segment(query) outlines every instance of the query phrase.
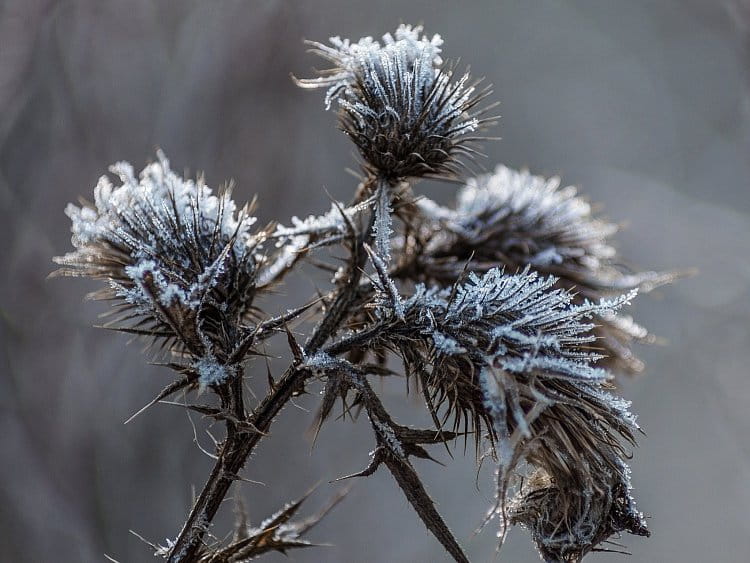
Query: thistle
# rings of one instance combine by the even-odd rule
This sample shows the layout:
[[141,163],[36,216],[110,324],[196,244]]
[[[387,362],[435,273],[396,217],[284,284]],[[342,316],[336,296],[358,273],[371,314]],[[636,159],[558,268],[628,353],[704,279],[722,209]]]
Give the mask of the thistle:
[[477,92],[477,83],[472,83],[468,72],[455,79],[455,65],[445,65],[440,55],[443,42],[439,35],[419,37],[423,27],[401,25],[394,34],[383,35],[382,44],[368,36],[355,43],[335,37],[330,39],[332,47],[312,41],[313,52],[334,63],[334,68],[322,72],[321,78],[298,80],[301,86],[307,88],[328,87],[325,101],[327,109],[335,99],[339,104],[339,126],[358,148],[367,169],[392,181],[408,177],[458,175],[462,164],[461,157],[475,155],[472,144],[479,139],[473,135],[480,128],[493,122],[492,118],[479,119],[490,108],[479,108],[480,103],[490,94],[488,87]]
[[[636,289],[644,294],[685,274],[678,272],[630,272],[622,266],[622,260],[610,240],[619,227],[593,215],[591,205],[578,195],[575,186],[562,187],[558,177],[548,179],[498,165],[493,173],[470,178],[459,191],[454,208],[442,207],[424,196],[416,201],[423,226],[420,233],[420,244],[425,247],[415,268],[423,278],[450,284],[461,274],[466,261],[472,260],[471,270],[481,272],[500,264],[512,271],[528,266],[538,272],[557,277],[557,286],[575,292],[575,302],[605,298]],[[598,337],[597,344],[605,355],[604,362],[616,371],[632,374],[642,371],[644,367],[630,347],[631,342],[652,343],[657,339],[629,316],[604,313],[598,316],[594,332]]]
[[72,221],[72,243],[77,250],[55,260],[62,266],[57,275],[85,276],[106,281],[107,287],[94,294],[93,298],[114,301],[110,328],[163,340],[163,345],[191,359],[185,366],[202,387],[224,383],[237,368],[235,360],[243,357],[234,346],[243,340],[243,326],[252,316],[254,298],[258,290],[257,281],[262,259],[258,252],[266,234],[252,229],[256,219],[250,215],[250,205],[238,210],[228,191],[216,195],[201,181],[184,180],[173,173],[165,156],[159,152],[159,161],[146,167],[137,181],[129,163],[118,163],[110,169],[123,183],[115,187],[105,175],[96,186],[94,204],[69,205],[66,212]]
[[[375,446],[364,469],[348,478],[367,476],[385,467],[430,532],[456,561],[469,561],[418,475],[411,458],[433,459],[430,447],[474,439],[477,457],[494,460],[496,498],[486,518],[499,524],[501,545],[511,524],[526,527],[544,561],[577,562],[615,534],[649,535],[633,497],[627,460],[639,429],[629,403],[616,395],[611,367],[633,370],[641,367],[627,346],[631,339],[650,341],[648,333],[619,312],[639,293],[674,279],[674,274],[625,273],[609,240],[617,228],[592,216],[590,206],[571,188],[559,189],[559,182],[503,169],[465,181],[453,209],[414,194],[413,180],[427,175],[455,182],[464,165],[462,157],[474,155],[475,132],[489,123],[478,107],[487,94],[442,61],[442,38],[421,36],[422,27],[402,26],[379,41],[331,39],[331,46],[313,42],[314,50],[335,65],[318,78],[298,81],[305,88],[327,88],[326,105],[339,104],[339,126],[353,140],[363,158],[363,176],[350,205],[334,201],[327,213],[256,229],[251,205],[237,206],[226,189],[215,195],[204,183],[175,176],[163,154],[136,179],[130,166],[121,162],[112,168],[122,184],[115,186],[104,176],[95,189],[94,204],[69,205],[74,251],[57,259],[60,274],[96,278],[107,284],[94,296],[114,302],[110,327],[147,338],[165,352],[177,377],[148,406],[183,390],[216,394],[218,406],[192,402],[188,393],[182,406],[224,424],[225,436],[217,444],[216,464],[176,538],[163,547],[151,544],[155,553],[173,563],[247,561],[266,552],[313,546],[304,536],[326,511],[303,521],[291,520],[302,501],[289,503],[255,528],[239,517],[231,540],[219,541],[208,531],[230,488],[280,412],[295,395],[321,385],[323,393],[314,423],[316,437],[340,400],[345,414],[363,413],[369,421]],[[267,311],[258,297],[296,271],[306,258],[332,275],[330,288],[283,312]],[[383,375],[402,376],[415,383],[432,423],[416,429],[393,419],[371,383]],[[268,387],[255,408],[245,405],[244,374],[254,356],[262,355],[265,340],[278,336],[286,340],[292,361],[276,378],[269,359],[266,377],[249,377],[253,388]],[[315,321],[303,342],[291,331],[304,319]],[[344,254],[344,265],[326,260]]]

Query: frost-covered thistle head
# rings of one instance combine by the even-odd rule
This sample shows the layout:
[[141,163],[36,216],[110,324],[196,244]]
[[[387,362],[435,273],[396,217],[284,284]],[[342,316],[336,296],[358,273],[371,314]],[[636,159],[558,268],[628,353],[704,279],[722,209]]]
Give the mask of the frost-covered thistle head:
[[[413,295],[398,304],[392,293],[382,290],[378,314],[384,326],[378,336],[367,341],[367,346],[393,349],[403,360],[407,373],[422,385],[430,412],[439,426],[452,420],[453,431],[468,430],[479,439],[483,431],[489,433],[498,465],[498,499],[494,512],[506,524],[519,524],[529,528],[540,552],[550,561],[576,561],[612,535],[623,531],[648,536],[645,522],[631,497],[626,444],[633,445],[638,426],[628,409],[629,403],[608,392],[612,375],[596,364],[602,357],[595,350],[594,318],[614,314],[635,295],[635,291],[610,300],[575,302],[574,293],[554,286],[556,278],[539,276],[528,269],[514,276],[495,268],[481,276],[470,273],[465,282],[442,289],[418,285]],[[527,482],[524,461],[535,477]]]
[[164,155],[159,152],[159,161],[147,166],[137,179],[130,164],[122,162],[112,166],[111,171],[119,177],[121,184],[116,186],[104,175],[94,190],[94,204],[68,205],[66,212],[72,222],[72,243],[76,250],[54,260],[62,266],[57,275],[85,276],[106,281],[108,286],[92,296],[116,302],[112,327],[165,340],[169,346],[192,357],[202,384],[218,383],[226,377],[225,369],[221,365],[233,351],[243,320],[250,314],[257,287],[259,260],[256,251],[266,234],[252,230],[255,220],[247,206],[238,210],[227,190],[216,195],[202,182],[183,179],[172,172]]
[[478,92],[467,73],[456,79],[453,66],[444,64],[440,56],[442,41],[439,35],[420,37],[422,26],[401,25],[394,34],[383,35],[382,44],[368,36],[355,43],[335,37],[331,39],[331,46],[313,42],[313,51],[336,65],[315,79],[298,80],[299,85],[308,88],[327,87],[326,108],[334,100],[338,100],[340,127],[355,143],[369,170],[390,180],[408,177],[456,175],[461,165],[461,157],[471,157],[476,152],[471,147],[473,133],[489,120],[480,119],[483,111],[476,108],[489,93],[488,88]]
[[[472,270],[479,271],[500,264],[513,271],[528,265],[537,271],[559,277],[558,286],[575,291],[579,299],[597,299],[633,289],[645,292],[674,279],[675,274],[652,272],[630,273],[622,267],[616,251],[608,239],[619,229],[616,225],[593,216],[591,205],[577,194],[575,186],[561,187],[560,179],[555,177],[548,179],[499,165],[492,174],[486,174],[470,179],[458,194],[455,208],[445,208],[424,197],[417,202],[422,216],[427,219],[423,224],[426,248],[422,257],[421,272],[427,278],[451,284],[467,261],[472,259]],[[632,373],[642,370],[642,364],[629,348],[629,341],[653,341],[653,336],[627,316],[606,315],[599,318],[597,331],[609,362],[616,368]]]

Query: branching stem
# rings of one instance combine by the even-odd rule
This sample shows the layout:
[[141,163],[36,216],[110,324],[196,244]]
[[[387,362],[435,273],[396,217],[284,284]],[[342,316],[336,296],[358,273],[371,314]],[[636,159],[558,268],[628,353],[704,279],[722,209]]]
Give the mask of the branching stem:
[[[167,561],[171,563],[191,563],[197,561],[203,538],[230,488],[258,443],[267,433],[275,417],[294,395],[302,391],[310,371],[301,365],[291,365],[271,389],[248,419],[243,402],[241,373],[236,373],[231,382],[221,390],[222,407],[229,410],[237,420],[250,423],[242,428],[232,421],[226,420],[227,433],[219,457],[200,494],[196,500],[180,533],[170,550]],[[305,355],[314,355],[337,331],[346,319],[357,296],[357,292],[367,257],[364,247],[371,239],[374,213],[371,213],[367,227],[361,234],[354,233],[348,275],[345,283],[341,285],[324,316],[313,332],[305,347]],[[371,177],[366,180],[364,187],[372,189],[381,179]],[[361,194],[366,193],[367,189],[359,189]]]

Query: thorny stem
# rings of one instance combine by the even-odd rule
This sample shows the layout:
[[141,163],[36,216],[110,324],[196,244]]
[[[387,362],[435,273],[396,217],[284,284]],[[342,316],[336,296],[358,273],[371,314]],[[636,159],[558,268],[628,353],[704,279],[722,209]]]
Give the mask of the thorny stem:
[[[459,563],[468,563],[468,559],[443,520],[413,467],[408,460],[408,455],[395,456],[391,452],[383,454],[382,459],[410,503],[431,533],[437,538],[449,554]],[[378,432],[377,427],[378,423],[384,424],[393,431],[394,423],[377,395],[373,391],[365,377],[359,377],[355,385],[363,396],[366,408],[380,447],[383,448],[383,439]]]
[[227,435],[220,455],[180,534],[171,549],[168,558],[169,563],[186,563],[195,561],[196,553],[200,546],[204,535],[233,482],[244,465],[248,457],[270,426],[274,418],[298,390],[306,375],[306,370],[290,367],[274,388],[264,399],[249,419],[250,424],[258,431],[250,431],[237,428],[233,423],[227,422]]
[[[240,428],[232,421],[226,421],[227,433],[217,461],[193,507],[180,533],[170,550],[167,559],[168,563],[192,563],[196,561],[204,536],[223,501],[231,485],[237,478],[251,453],[267,432],[276,416],[295,394],[303,390],[309,371],[303,366],[291,365],[271,389],[248,419],[243,405],[241,373],[237,373],[230,384],[221,393],[222,407],[231,411],[237,420],[249,422],[246,427]],[[353,245],[348,280],[339,290],[323,318],[317,326],[305,347],[305,353],[309,356],[315,354],[338,329],[345,319],[355,299],[367,257],[364,246],[370,240],[375,213],[371,213],[366,230],[357,237]],[[359,190],[357,198],[384,180],[370,176]]]

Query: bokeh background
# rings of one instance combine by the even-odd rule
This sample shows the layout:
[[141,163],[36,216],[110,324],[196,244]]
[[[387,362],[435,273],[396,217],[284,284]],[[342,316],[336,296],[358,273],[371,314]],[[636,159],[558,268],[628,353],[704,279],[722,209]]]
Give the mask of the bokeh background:
[[[624,225],[617,244],[633,265],[646,269],[698,267],[698,276],[636,300],[631,312],[666,341],[667,345],[640,349],[648,374],[622,386],[646,432],[631,464],[639,507],[651,516],[652,538],[623,538],[633,562],[745,562],[750,549],[750,172],[750,4],[745,0],[579,0],[532,2],[517,0],[387,2],[359,1],[72,1],[2,0],[0,12],[0,561],[104,561],[105,553],[121,562],[151,560],[150,550],[127,530],[161,543],[177,534],[195,487],[200,487],[211,463],[196,447],[190,422],[181,409],[161,405],[125,427],[122,422],[163,387],[170,374],[146,364],[137,341],[90,327],[106,306],[81,300],[93,283],[45,278],[53,268],[51,257],[69,250],[69,222],[62,212],[66,203],[89,194],[108,164],[125,158],[140,167],[162,146],[177,170],[204,171],[211,186],[234,178],[238,201],[258,193],[262,220],[321,212],[329,208],[325,190],[345,201],[354,187],[352,149],[322,105],[322,93],[297,90],[289,75],[310,76],[320,61],[305,53],[303,38],[379,36],[402,22],[424,23],[428,32],[444,36],[446,56],[459,59],[493,84],[502,117],[497,132],[503,140],[486,146],[489,161],[561,176],[599,203],[605,216]],[[313,394],[286,408],[244,474],[266,485],[244,485],[236,491],[255,522],[320,482],[307,508],[313,510],[337,489],[328,481],[365,466],[372,441],[365,423],[330,423],[312,451],[307,430],[317,400]],[[425,562],[446,560],[439,546],[412,512],[387,472],[356,482],[348,497],[310,536],[334,546],[289,553],[291,561]],[[465,457],[459,447],[454,460],[435,450],[448,467],[419,462],[429,489],[473,561],[496,561],[493,527],[474,536],[492,496],[491,474],[476,471],[471,447]],[[419,420],[415,398],[404,398],[402,383],[384,386],[383,393],[402,422]],[[523,530],[514,530],[498,561],[531,562],[538,560]],[[276,306],[300,302],[315,284],[303,276],[276,298]],[[265,364],[248,368],[250,386],[264,392]],[[447,202],[455,188],[449,185],[420,184],[433,196]],[[215,531],[220,536],[229,528],[233,503],[229,500]],[[587,561],[625,561],[621,554],[593,554]],[[196,419],[200,443],[210,447],[210,440]]]

